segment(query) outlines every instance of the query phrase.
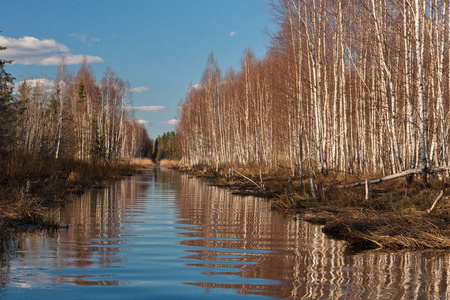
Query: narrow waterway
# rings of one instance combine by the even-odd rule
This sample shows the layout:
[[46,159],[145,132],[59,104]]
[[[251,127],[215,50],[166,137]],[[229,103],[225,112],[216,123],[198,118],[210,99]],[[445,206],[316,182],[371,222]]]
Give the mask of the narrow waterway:
[[323,235],[320,227],[299,221],[270,210],[267,200],[232,195],[226,190],[208,186],[200,180],[163,168],[156,168],[146,174],[134,176],[112,184],[109,188],[89,191],[64,207],[54,215],[64,224],[69,224],[69,228],[47,233],[23,233],[13,239],[1,242],[0,299],[152,299],[233,298],[237,297],[327,299],[450,299],[450,252],[383,252],[347,253],[345,243],[330,239]]

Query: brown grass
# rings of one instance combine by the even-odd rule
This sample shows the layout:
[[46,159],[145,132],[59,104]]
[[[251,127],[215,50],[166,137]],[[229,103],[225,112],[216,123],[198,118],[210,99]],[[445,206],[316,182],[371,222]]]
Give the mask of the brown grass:
[[367,211],[359,212],[355,210],[346,210],[333,214],[325,223],[323,231],[331,236],[345,240],[355,247],[362,248],[407,249],[419,250],[429,248],[438,249],[446,249],[450,248],[450,225],[447,218],[442,218],[437,215],[429,215],[422,212],[392,213],[382,213],[371,211]]
[[120,176],[127,176],[135,174],[137,172],[142,172],[154,166],[154,162],[150,159],[146,158],[125,158],[120,161],[121,162],[116,163],[114,167],[119,169]]
[[130,165],[134,170],[139,169],[144,170],[149,169],[149,168],[154,166],[154,162],[151,159],[147,158],[132,158],[128,160]]
[[[9,160],[1,162],[0,167],[4,172],[0,173],[0,227],[4,228],[54,228],[59,226],[48,217],[50,208],[59,206],[70,198],[72,193],[81,193],[88,187],[102,187],[108,184],[108,181],[115,180],[139,170],[145,169],[152,165],[151,160],[143,160],[129,159],[114,163],[103,161],[86,162],[70,159],[62,159],[58,160],[50,159],[42,161],[38,161],[30,157],[15,157]],[[26,189],[28,181],[30,189],[27,193]]]
[[177,169],[183,166],[180,161],[181,160],[176,160],[162,159],[161,161],[160,159],[159,165],[162,166],[172,169]]
[[39,229],[40,228],[56,228],[60,226],[49,217],[48,210],[45,206],[42,199],[28,194],[24,194],[22,190],[11,188],[7,189],[1,189],[1,192],[8,196],[2,198],[0,205],[0,227],[5,228]]

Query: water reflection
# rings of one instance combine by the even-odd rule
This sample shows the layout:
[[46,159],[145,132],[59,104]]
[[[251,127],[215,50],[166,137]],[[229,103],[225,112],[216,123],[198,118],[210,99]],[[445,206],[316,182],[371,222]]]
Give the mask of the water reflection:
[[[21,233],[14,237],[2,241],[1,262],[1,286],[25,287],[30,288],[45,285],[50,286],[64,284],[72,284],[82,286],[116,286],[124,284],[122,280],[110,279],[114,274],[108,273],[107,269],[121,267],[120,263],[126,263],[126,258],[122,253],[122,245],[127,242],[123,239],[126,232],[126,224],[136,216],[144,213],[141,197],[147,190],[151,182],[127,179],[112,184],[109,188],[89,190],[85,193],[56,212],[55,216],[61,223],[70,225],[68,229],[61,229],[57,231]],[[98,268],[105,269],[100,273],[93,276],[89,270],[84,275],[83,271],[90,268]],[[9,273],[14,273],[14,281],[9,278]],[[62,269],[66,270],[64,274],[56,274]]]
[[330,299],[346,298],[365,299],[393,299],[450,298],[449,285],[449,264],[450,258],[448,252],[413,253],[407,252],[395,253],[372,252],[353,254],[348,254],[344,243],[325,237],[318,226],[284,217],[282,214],[271,212],[268,202],[251,197],[244,198],[232,195],[224,190],[207,186],[195,179],[183,176],[177,186],[178,213],[181,219],[179,223],[195,227],[178,227],[185,231],[179,232],[185,239],[179,243],[193,247],[184,257],[192,261],[188,266],[200,268],[201,272],[209,276],[208,280],[200,282],[187,281],[185,284],[201,287],[207,290],[215,288],[234,289],[237,293],[244,294],[270,295],[283,298]]
[[135,298],[224,297],[254,295],[270,296],[278,298],[329,299],[347,298],[358,299],[435,299],[450,298],[449,266],[450,256],[448,252],[394,253],[372,252],[348,254],[344,242],[329,239],[323,235],[319,227],[271,211],[267,201],[251,197],[232,196],[228,191],[208,186],[196,179],[165,169],[156,168],[149,173],[116,182],[106,189],[89,191],[64,207],[55,215],[62,223],[70,225],[68,229],[44,233],[25,233],[0,242],[0,298],[33,298],[37,290],[51,297],[69,296],[73,298]]

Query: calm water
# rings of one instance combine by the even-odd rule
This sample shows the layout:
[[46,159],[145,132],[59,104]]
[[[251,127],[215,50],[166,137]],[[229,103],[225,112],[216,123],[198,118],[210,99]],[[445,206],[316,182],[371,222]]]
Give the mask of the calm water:
[[222,298],[251,297],[256,298],[355,299],[450,299],[450,254],[446,252],[413,253],[409,252],[395,253],[371,252],[352,254],[346,252],[345,243],[325,238],[319,227],[272,212],[267,201],[255,198],[234,196],[225,190],[207,186],[200,181],[170,170],[156,168],[147,174],[125,179],[107,189],[90,191],[59,211],[56,216],[62,223],[71,225],[68,229],[50,233],[22,234],[13,240],[3,241],[0,276],[0,299],[139,299]]

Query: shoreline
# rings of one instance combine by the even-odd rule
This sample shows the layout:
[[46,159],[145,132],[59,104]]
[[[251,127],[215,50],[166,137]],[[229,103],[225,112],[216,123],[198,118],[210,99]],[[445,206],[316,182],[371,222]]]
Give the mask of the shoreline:
[[[227,189],[235,195],[261,197],[270,200],[272,209],[289,213],[292,217],[323,226],[322,231],[330,237],[346,241],[350,248],[357,250],[379,249],[394,250],[423,250],[427,249],[444,250],[450,249],[450,200],[445,191],[449,184],[443,179],[433,178],[427,187],[421,185],[419,181],[408,182],[401,178],[371,186],[368,201],[364,186],[341,189],[325,189],[321,187],[335,185],[337,178],[329,175],[314,178],[315,192],[311,187],[309,178],[304,180],[292,179],[284,168],[264,169],[257,167],[223,167],[218,169],[211,167],[188,168],[172,161],[161,161],[160,165],[203,179],[207,184]],[[51,221],[49,214],[50,209],[56,209],[70,201],[72,196],[93,188],[103,188],[112,181],[141,172],[155,165],[148,160],[132,162],[128,160],[112,164],[102,162],[92,163],[69,161],[45,169],[46,162],[40,162],[38,173],[27,172],[26,176],[5,178],[0,181],[0,190],[2,197],[0,203],[0,226],[5,234],[12,231],[55,229],[68,227]],[[346,182],[356,178],[339,178],[339,182]],[[441,190],[442,196],[439,202],[435,201]],[[435,208],[431,212],[427,212],[431,207]]]
[[0,177],[0,227],[5,236],[10,232],[36,230],[67,228],[68,225],[63,225],[52,221],[50,210],[58,208],[70,201],[72,196],[82,194],[88,189],[103,188],[113,181],[144,171],[154,164],[148,159],[127,159],[109,164],[103,161],[93,162],[78,161],[70,160],[24,161],[14,165],[15,171]]
[[[437,176],[429,180],[429,186],[423,186],[418,179],[411,182],[401,178],[371,186],[368,195],[364,186],[336,189],[323,189],[322,187],[362,180],[355,176],[342,178],[335,175],[321,176],[314,178],[315,191],[311,189],[310,178],[300,181],[291,178],[285,169],[266,170],[258,167],[223,167],[218,169],[206,166],[192,168],[184,167],[173,163],[166,166],[203,179],[209,184],[231,190],[232,193],[245,196],[250,195],[269,199],[273,210],[288,212],[291,216],[322,226],[322,231],[330,237],[346,241],[350,248],[357,250],[381,249],[390,250],[423,250],[427,249],[446,250],[450,249],[450,198],[444,193],[449,184],[444,179]],[[436,199],[439,195],[443,199]],[[432,207],[432,211],[426,212]]]

